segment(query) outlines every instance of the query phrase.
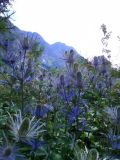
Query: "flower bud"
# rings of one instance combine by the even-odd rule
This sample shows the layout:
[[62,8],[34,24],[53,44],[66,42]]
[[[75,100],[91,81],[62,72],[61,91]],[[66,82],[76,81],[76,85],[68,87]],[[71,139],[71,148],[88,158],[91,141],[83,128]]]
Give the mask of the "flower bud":
[[63,87],[65,85],[64,76],[65,75],[61,75],[60,78],[60,83]]
[[82,76],[81,72],[77,72],[77,85],[78,87],[82,87]]
[[98,58],[95,56],[93,60],[93,65],[94,63],[95,69],[98,65]]
[[68,63],[73,64],[74,60],[74,52],[71,48],[68,59]]
[[78,63],[74,63],[73,70],[73,72],[77,73],[76,72],[78,71],[78,67],[79,67]]
[[7,157],[6,158],[10,156],[12,153],[12,148],[10,147],[6,147],[3,152],[3,157]]
[[24,37],[22,46],[24,50],[28,50],[29,48],[29,42],[28,37]]

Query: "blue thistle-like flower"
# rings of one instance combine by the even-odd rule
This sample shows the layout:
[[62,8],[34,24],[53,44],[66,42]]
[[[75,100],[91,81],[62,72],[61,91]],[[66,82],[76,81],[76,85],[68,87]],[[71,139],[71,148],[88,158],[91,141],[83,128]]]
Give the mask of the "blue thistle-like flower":
[[65,85],[64,75],[61,75],[60,78],[60,85],[63,86]]
[[120,150],[120,135],[118,134],[119,135],[114,135],[113,130],[110,130],[108,136],[108,138],[110,142],[111,146],[113,150]]
[[77,119],[79,116],[81,112],[81,109],[77,106],[76,106],[73,108],[72,109],[69,115],[69,121],[70,123],[74,123]]
[[77,76],[76,74],[77,78],[76,76],[77,80],[77,86],[78,88],[82,88],[82,76],[81,72],[77,72]]
[[60,95],[63,99],[63,100],[67,100],[68,102],[72,101],[72,100],[75,95],[75,94],[72,90],[71,92],[64,94],[66,93],[61,92]]
[[38,118],[41,118],[46,116],[47,114],[51,109],[48,107],[44,105],[43,106],[39,105],[33,110],[33,115]]
[[44,125],[46,123],[42,123],[41,125],[40,120],[37,120],[36,122],[35,118],[36,117],[34,117],[30,119],[27,117],[23,118],[23,117],[20,110],[19,109],[19,113],[15,115],[15,116],[14,120],[13,118],[10,114],[9,112],[8,112],[10,120],[10,131],[13,136],[13,137],[17,142],[32,139],[30,138],[35,138],[41,133],[45,131],[46,130],[41,130],[41,129]]
[[22,159],[20,160],[25,160],[25,157],[21,154],[18,153],[18,147],[14,146],[7,146],[9,145],[2,147],[0,149],[0,160],[15,160],[18,158],[20,159],[18,160]]
[[96,68],[97,68],[99,64],[98,59],[99,58],[95,56],[93,59],[93,64],[95,67]]
[[37,150],[46,144],[45,143],[43,140],[34,139],[30,139],[32,140],[25,142],[32,147],[32,151],[36,151]]
[[113,142],[112,145],[112,149],[116,150],[120,150],[120,142]]
[[111,138],[113,139],[111,141],[112,149],[116,150],[120,150],[120,135],[115,135]]

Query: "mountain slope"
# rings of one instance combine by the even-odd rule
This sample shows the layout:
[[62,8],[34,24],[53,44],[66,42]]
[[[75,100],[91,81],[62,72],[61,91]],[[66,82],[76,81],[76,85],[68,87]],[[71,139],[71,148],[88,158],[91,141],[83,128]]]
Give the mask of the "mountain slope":
[[68,51],[69,52],[72,48],[76,54],[77,55],[79,55],[75,50],[73,47],[69,46],[66,45],[66,44],[59,42],[57,42],[51,45],[45,41],[42,37],[42,36],[35,32],[32,33],[32,32],[23,31],[18,28],[19,27],[14,26],[14,28],[10,30],[10,32],[3,34],[0,35],[0,43],[5,43],[6,40],[9,39],[11,40],[10,48],[11,52],[14,50],[16,50],[11,47],[12,45],[13,47],[19,45],[15,42],[20,39],[22,38],[20,37],[25,37],[27,36],[31,38],[32,36],[33,38],[33,39],[37,40],[39,44],[39,46],[45,47],[44,48],[44,50],[42,55],[40,59],[42,62],[44,64],[48,66],[52,66],[61,67],[65,65],[65,63],[63,59],[64,59],[64,55],[65,51]]

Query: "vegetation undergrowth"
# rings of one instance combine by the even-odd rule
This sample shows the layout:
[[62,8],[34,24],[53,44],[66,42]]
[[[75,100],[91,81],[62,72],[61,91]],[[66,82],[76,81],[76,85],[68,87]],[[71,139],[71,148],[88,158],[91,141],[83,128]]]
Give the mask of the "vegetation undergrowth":
[[[17,41],[17,42],[13,39],[7,39],[0,44],[0,146],[0,160],[20,160],[18,159],[37,160],[111,160],[120,159],[120,80],[119,82],[120,75],[120,71],[111,67],[111,63],[103,56],[94,58],[92,62],[90,62],[85,59],[76,59],[74,50],[66,51],[63,58],[67,67],[62,69],[52,68],[46,69],[40,62],[40,57],[43,51],[43,46],[39,47],[38,43],[34,37],[28,34]],[[110,33],[107,33],[105,26],[102,26],[104,34],[103,42],[109,39]],[[16,49],[10,53],[10,48],[14,47],[16,43]]]

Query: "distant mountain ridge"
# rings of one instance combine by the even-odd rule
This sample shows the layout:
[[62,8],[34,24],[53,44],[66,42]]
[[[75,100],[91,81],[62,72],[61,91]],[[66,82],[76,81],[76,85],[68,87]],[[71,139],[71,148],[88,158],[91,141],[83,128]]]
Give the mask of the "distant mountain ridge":
[[14,37],[14,42],[22,36],[24,37],[26,36],[30,37],[34,36],[34,39],[36,39],[40,46],[45,48],[44,49],[44,50],[42,55],[40,59],[44,65],[52,66],[61,67],[65,65],[64,56],[65,51],[69,51],[68,52],[72,49],[73,49],[76,55],[80,56],[73,47],[66,45],[65,43],[57,42],[51,45],[44,40],[42,36],[35,32],[31,32],[25,31],[20,30],[18,27],[14,26],[14,29],[10,30],[10,32],[6,34],[1,38],[0,39],[2,41],[6,39],[8,38],[6,37]]

